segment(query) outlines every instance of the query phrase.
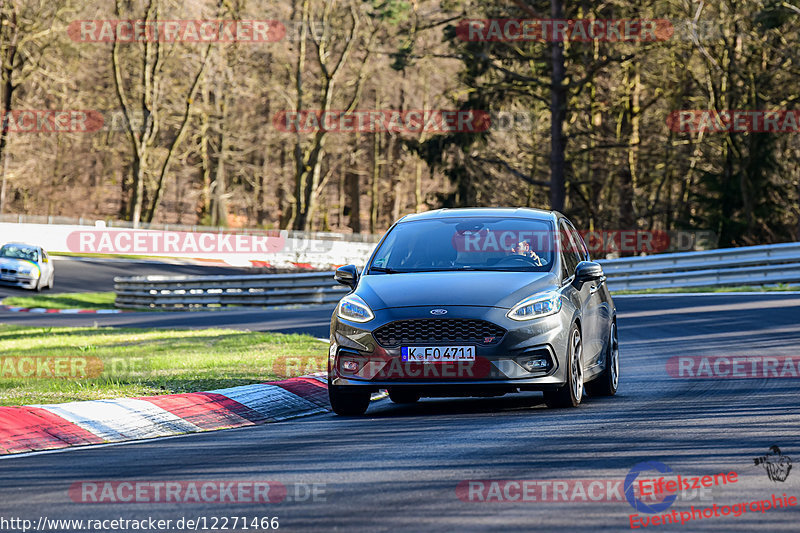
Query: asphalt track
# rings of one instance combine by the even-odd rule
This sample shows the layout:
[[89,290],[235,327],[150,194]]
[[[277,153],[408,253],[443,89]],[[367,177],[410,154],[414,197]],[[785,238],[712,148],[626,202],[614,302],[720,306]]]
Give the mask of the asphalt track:
[[38,314],[11,312],[0,309],[0,323],[29,326],[56,327],[106,327],[199,329],[208,328],[227,328],[254,331],[274,331],[284,333],[306,333],[319,338],[328,338],[330,320],[333,307],[329,305],[290,309],[255,309],[241,308],[211,311],[173,312],[138,312],[108,315],[87,314],[83,315],[55,314]]
[[[241,268],[191,264],[174,264],[151,261],[135,261],[115,259],[99,259],[65,258],[58,257],[54,259],[56,277],[53,293],[91,292],[106,292],[114,290],[114,277],[153,275],[218,275],[242,273],[248,271]],[[32,296],[33,291],[0,284],[0,300],[9,296]]]
[[[159,312],[149,313],[128,313],[116,315],[45,315],[9,312],[0,308],[0,323],[34,326],[92,327],[96,326],[186,328],[197,329],[215,327],[225,327],[255,331],[269,330],[287,333],[307,333],[327,339],[332,305],[307,307],[303,309],[250,309],[242,308],[184,313]],[[190,275],[219,275],[249,273],[247,269],[228,267],[150,262],[132,262],[117,260],[74,260],[58,259],[56,263],[56,284],[52,293],[90,292],[114,291],[113,278],[119,276],[165,275],[169,276]],[[8,286],[0,285],[0,300],[9,296],[33,296],[36,292]]]
[[[769,499],[772,493],[800,497],[800,404],[797,379],[742,379],[692,380],[671,378],[665,371],[666,360],[675,355],[796,356],[800,345],[800,295],[760,294],[617,299],[622,365],[621,390],[615,398],[590,399],[576,410],[548,410],[537,393],[489,399],[426,399],[413,406],[394,405],[386,399],[372,405],[365,418],[342,418],[325,415],[250,428],[0,460],[0,517],[79,519],[164,519],[228,517],[279,517],[282,531],[630,531],[629,516],[634,510],[626,501],[548,501],[481,502],[460,500],[455,489],[462,480],[623,480],[633,466],[644,461],[659,461],[685,477],[737,471],[738,482],[674,504],[668,511]],[[280,503],[258,505],[243,503],[74,503],[67,493],[72,482],[89,481],[276,481],[288,486],[290,497]],[[647,531],[798,531],[799,507],[700,520],[682,525],[650,526]],[[303,316],[303,310],[276,317],[262,311],[214,313],[221,325],[268,329]],[[772,481],[754,461],[774,444],[796,463],[785,482]],[[104,324],[175,325],[176,315],[134,317],[96,317]],[[324,492],[315,499],[296,498],[294,487],[324,483]],[[28,320],[59,324],[62,317],[24,317]],[[327,311],[319,310],[320,318],[306,318],[313,329]]]

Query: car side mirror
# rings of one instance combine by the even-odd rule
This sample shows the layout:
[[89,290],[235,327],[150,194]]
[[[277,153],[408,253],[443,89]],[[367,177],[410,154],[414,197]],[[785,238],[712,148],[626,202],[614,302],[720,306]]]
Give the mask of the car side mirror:
[[599,281],[605,281],[603,270],[601,265],[595,262],[587,261],[582,261],[577,266],[573,285],[579,290],[581,289],[584,283]]
[[346,265],[337,269],[334,276],[335,281],[341,284],[354,288],[356,287],[358,276],[358,271],[356,266],[352,265]]

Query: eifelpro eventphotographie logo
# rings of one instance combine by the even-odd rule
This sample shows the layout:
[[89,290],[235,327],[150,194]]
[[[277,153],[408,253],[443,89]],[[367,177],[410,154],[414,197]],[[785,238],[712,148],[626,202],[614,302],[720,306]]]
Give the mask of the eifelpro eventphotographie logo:
[[792,468],[792,461],[790,457],[783,455],[780,449],[776,444],[769,448],[770,452],[765,455],[754,459],[754,464],[765,469],[770,480],[774,482],[785,482]]

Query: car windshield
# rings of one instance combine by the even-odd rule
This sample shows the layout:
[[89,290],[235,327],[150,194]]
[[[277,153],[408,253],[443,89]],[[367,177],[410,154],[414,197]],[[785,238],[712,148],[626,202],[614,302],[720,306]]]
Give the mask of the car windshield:
[[546,272],[550,270],[553,263],[553,225],[548,221],[519,218],[496,218],[435,219],[400,223],[392,230],[378,249],[370,266],[370,272],[385,273],[473,270]]
[[39,258],[38,251],[32,248],[26,247],[21,247],[13,245],[4,245],[0,250],[0,257],[19,259],[28,260],[38,262]]

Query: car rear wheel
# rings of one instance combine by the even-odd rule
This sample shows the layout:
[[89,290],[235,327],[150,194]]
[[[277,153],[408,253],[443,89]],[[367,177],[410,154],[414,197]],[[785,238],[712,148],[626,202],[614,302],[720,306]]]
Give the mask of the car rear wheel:
[[586,384],[586,389],[590,396],[612,396],[616,394],[618,386],[619,376],[619,347],[616,322],[612,322],[611,330],[608,343],[606,349],[606,366],[602,373],[594,380]]
[[421,399],[421,395],[412,391],[400,390],[395,389],[395,390],[389,389],[389,397],[392,402],[398,404],[410,404],[415,403]]
[[583,377],[582,352],[582,342],[580,330],[576,324],[573,324],[569,337],[568,350],[567,380],[564,386],[554,391],[544,391],[544,398],[547,406],[552,408],[569,407],[577,407],[582,400],[584,384]]
[[352,390],[338,386],[334,386],[329,384],[328,388],[331,407],[336,414],[344,416],[357,416],[365,414],[369,405],[371,395],[370,391]]

